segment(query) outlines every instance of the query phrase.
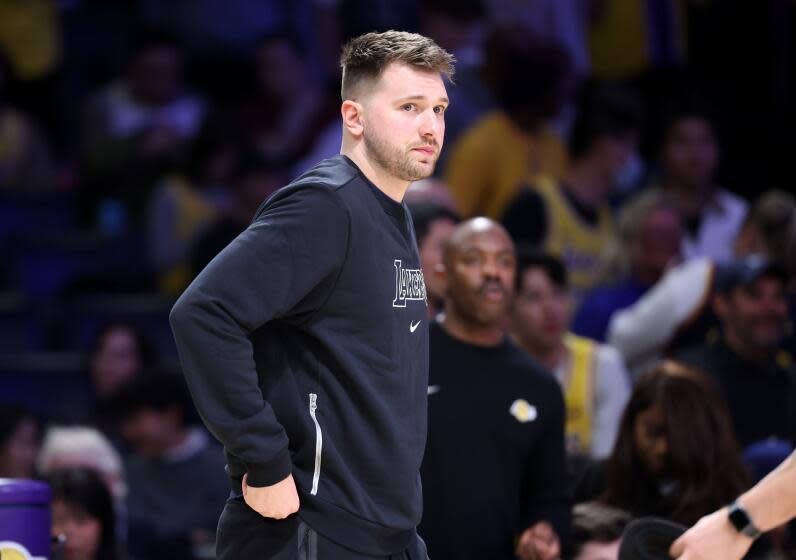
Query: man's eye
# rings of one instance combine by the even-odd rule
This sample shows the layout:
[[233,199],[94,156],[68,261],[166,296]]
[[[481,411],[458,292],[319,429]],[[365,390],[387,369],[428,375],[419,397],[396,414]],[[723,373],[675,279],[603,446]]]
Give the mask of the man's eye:
[[412,111],[414,108],[414,104],[404,104],[401,108],[402,110],[407,111]]
[[444,112],[446,108],[443,106],[438,106],[434,107],[434,113],[440,114],[444,113]]

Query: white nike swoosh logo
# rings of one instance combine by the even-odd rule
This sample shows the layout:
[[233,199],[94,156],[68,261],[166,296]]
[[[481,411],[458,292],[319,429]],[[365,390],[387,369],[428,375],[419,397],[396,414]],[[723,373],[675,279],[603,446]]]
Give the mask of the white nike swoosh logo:
[[422,321],[423,320],[420,320],[416,322],[418,323],[411,322],[410,325],[410,332],[413,333],[414,333]]
[[429,396],[435,394],[439,392],[441,388],[439,385],[429,385],[428,388],[427,393]]

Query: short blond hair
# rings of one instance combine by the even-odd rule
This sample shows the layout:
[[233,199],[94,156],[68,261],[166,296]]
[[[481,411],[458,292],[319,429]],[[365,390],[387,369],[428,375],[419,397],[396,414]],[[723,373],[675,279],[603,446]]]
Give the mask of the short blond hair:
[[455,57],[436,44],[432,39],[419,34],[391,30],[382,33],[371,32],[357,37],[348,42],[343,48],[340,61],[342,72],[341,96],[343,100],[355,98],[363,82],[377,79],[390,63],[399,63],[439,73],[450,81],[454,73]]

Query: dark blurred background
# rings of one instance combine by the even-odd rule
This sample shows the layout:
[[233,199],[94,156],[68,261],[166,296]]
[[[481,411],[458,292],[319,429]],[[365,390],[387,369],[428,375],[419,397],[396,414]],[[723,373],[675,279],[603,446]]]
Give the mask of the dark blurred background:
[[[262,200],[323,158],[336,154],[340,146],[338,53],[344,41],[365,31],[397,29],[426,33],[458,58],[456,84],[451,86],[444,154],[436,171],[438,181],[416,186],[417,197],[441,201],[464,217],[485,213],[522,229],[540,217],[510,204],[524,187],[535,188],[537,177],[563,178],[588,147],[573,149],[584,116],[604,114],[606,96],[632,114],[635,137],[610,174],[610,209],[617,215],[642,193],[670,189],[685,230],[697,238],[708,209],[717,210],[727,238],[712,238],[727,251],[684,247],[681,256],[727,260],[747,210],[764,191],[782,190],[792,218],[794,128],[796,124],[796,1],[790,0],[311,0],[0,0],[0,402],[24,407],[41,421],[80,422],[102,427],[115,389],[142,372],[180,372],[168,321],[169,308],[194,276],[246,226]],[[504,136],[489,137],[495,115],[505,114],[530,148],[502,196],[485,169],[494,158],[479,143],[481,136],[503,155],[519,149]],[[540,232],[523,241],[544,243]]]

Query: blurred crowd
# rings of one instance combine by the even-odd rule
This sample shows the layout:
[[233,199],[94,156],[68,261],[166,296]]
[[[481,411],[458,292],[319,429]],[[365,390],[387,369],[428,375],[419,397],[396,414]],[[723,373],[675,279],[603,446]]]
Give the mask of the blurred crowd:
[[[727,503],[788,455],[796,441],[796,344],[792,328],[796,304],[796,209],[792,169],[796,44],[796,4],[789,0],[338,0],[0,1],[0,281],[0,478],[45,478],[53,487],[53,531],[68,536],[60,554],[67,559],[212,558],[215,527],[229,490],[221,448],[202,427],[184,386],[168,319],[170,306],[195,275],[247,226],[262,200],[319,161],[340,152],[338,52],[343,41],[369,30],[403,29],[428,35],[458,58],[442,154],[434,177],[412,184],[405,199],[414,217],[431,316],[465,304],[441,276],[457,223],[476,216],[488,217],[508,232],[515,260],[510,276],[495,275],[513,296],[504,314],[490,318],[559,387],[564,405],[564,467],[552,475],[566,494],[566,512],[544,520],[551,535],[523,534],[534,492],[516,496],[519,519],[485,530],[559,542],[556,557],[579,559],[613,558],[625,524],[634,517],[656,514],[687,525]],[[760,541],[755,558],[793,558],[795,537],[785,526]],[[425,519],[431,558],[453,559],[441,519]],[[431,384],[429,457],[440,456],[431,446],[455,426],[434,422]],[[442,460],[424,466],[424,486],[432,488],[451,466]],[[479,381],[486,395],[500,374],[501,356]],[[526,402],[510,412],[520,423],[533,420]],[[488,450],[451,448],[461,462]],[[535,442],[531,457],[560,453]],[[492,512],[487,494],[480,510]]]

